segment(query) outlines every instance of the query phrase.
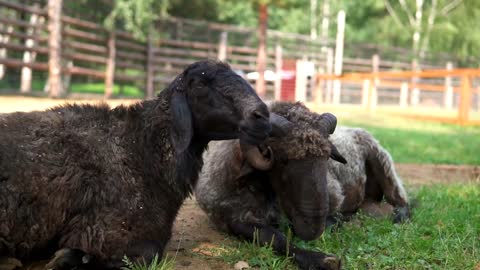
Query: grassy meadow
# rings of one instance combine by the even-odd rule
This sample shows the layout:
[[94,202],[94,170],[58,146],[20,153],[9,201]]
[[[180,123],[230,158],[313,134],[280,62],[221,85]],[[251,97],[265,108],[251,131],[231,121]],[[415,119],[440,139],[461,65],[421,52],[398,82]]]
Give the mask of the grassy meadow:
[[[412,192],[411,196],[419,200],[419,205],[414,209],[412,221],[402,224],[393,225],[390,219],[376,219],[359,214],[353,221],[344,224],[338,229],[334,231],[327,231],[316,241],[304,242],[294,238],[293,242],[299,246],[312,250],[319,250],[340,256],[342,260],[343,269],[403,269],[407,270],[422,269],[479,269],[480,265],[480,183],[464,185],[459,184],[449,185],[439,185],[421,188]],[[272,250],[267,247],[261,247],[249,242],[237,242],[236,245],[222,247],[219,252],[217,258],[232,264],[241,260],[248,262],[252,268],[265,270],[297,269],[291,259],[274,255]]]

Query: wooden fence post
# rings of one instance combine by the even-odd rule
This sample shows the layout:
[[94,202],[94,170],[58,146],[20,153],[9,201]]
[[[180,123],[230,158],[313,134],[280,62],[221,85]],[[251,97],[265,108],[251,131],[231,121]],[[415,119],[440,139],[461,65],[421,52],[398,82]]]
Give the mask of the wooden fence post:
[[[21,78],[20,93],[27,93],[31,91],[32,81],[32,69],[24,65],[21,70]],[[42,24],[42,19],[39,15],[35,13],[31,13],[30,16],[29,23],[31,26],[26,29],[26,34],[33,36],[37,36],[38,28],[34,27],[38,24]],[[27,64],[34,62],[36,57],[36,52],[26,50],[23,54],[23,62]],[[34,47],[37,42],[35,38],[27,38],[25,41],[25,47],[30,48]],[[33,7],[36,11],[39,10],[39,5],[34,3]]]
[[371,81],[368,79],[364,79],[366,80],[363,80],[362,92],[361,101],[362,107],[367,108],[369,103],[369,97],[370,87]]
[[[369,109],[371,110],[375,109],[378,103],[378,91],[377,87],[379,84],[379,78],[375,75],[371,84],[369,104]],[[378,54],[374,54],[372,57],[372,70],[374,74],[378,73],[379,71],[380,62],[380,58]]]
[[62,25],[61,18],[62,4],[62,0],[48,0],[48,26],[49,36],[48,40],[49,54],[49,58],[48,63],[49,69],[48,88],[50,92],[50,97],[58,97],[64,94],[62,81],[61,74],[61,29]]
[[471,107],[472,87],[470,77],[467,75],[463,75],[461,79],[461,85],[460,102],[458,110],[458,119],[459,123],[463,125],[467,123],[469,119],[469,112]]
[[[4,24],[0,25],[0,30],[2,30],[6,32],[5,34],[0,34],[0,43],[8,44],[10,39],[10,35],[13,31],[14,30],[13,26],[5,25],[7,24]],[[0,60],[6,58],[7,56],[7,49],[3,47],[0,47]],[[0,64],[0,80],[3,79],[3,78],[5,74],[5,67],[7,67],[3,64]]]
[[480,85],[478,85],[476,89],[477,99],[477,111],[480,111]]
[[[417,86],[417,85],[419,78],[415,76],[413,76],[412,79],[412,86],[411,101],[410,101],[412,106],[416,106],[419,104],[420,100],[420,91]],[[415,58],[412,62],[412,70],[415,71],[419,71],[417,59],[416,61]]]
[[146,73],[146,98],[149,99],[153,98],[154,94],[154,75],[155,77],[154,70],[153,60],[154,56],[154,47],[152,34],[149,31],[148,37],[147,46]]
[[221,61],[225,61],[227,58],[227,46],[228,36],[228,32],[223,31],[220,35],[220,40],[218,50],[218,59]]
[[[327,74],[331,75],[333,74],[334,60],[334,56],[333,49],[331,48],[327,48],[326,71]],[[332,103],[332,87],[333,87],[332,83],[333,81],[329,79],[329,80],[326,81],[326,87],[325,102],[328,104]]]
[[[344,45],[345,19],[345,10],[339,10],[337,17],[337,34],[336,38],[335,59],[335,68],[334,66],[335,75],[340,76],[342,73],[343,51]],[[333,88],[333,104],[340,104],[341,90],[341,81],[338,79],[334,81]]]
[[255,83],[255,89],[259,97],[263,99],[266,97],[266,88],[265,73],[267,66],[267,31],[268,8],[267,4],[261,4],[258,6],[259,10],[259,17],[257,33],[258,33],[258,46],[257,50],[256,71],[258,73],[258,77]]
[[[321,79],[318,79],[318,77],[311,81],[313,81],[315,85],[314,91],[315,91],[314,99],[315,105],[319,105],[324,103],[324,89],[325,81]],[[321,69],[320,73],[325,75],[324,70],[325,69]]]
[[114,85],[115,67],[116,48],[115,43],[115,39],[116,39],[114,30],[112,30],[109,35],[107,47],[108,47],[108,55],[105,76],[105,91],[104,98],[108,99],[112,97]]
[[295,101],[299,101],[304,102],[306,101],[307,83],[306,66],[306,62],[303,60],[297,60],[296,63],[296,70],[295,91]]
[[275,49],[275,60],[276,78],[274,84],[274,100],[278,100],[277,101],[281,99],[281,94],[282,74],[282,67],[283,63],[282,58],[282,48],[281,44],[277,43]]
[[406,82],[402,82],[401,84],[400,93],[400,97],[399,106],[402,108],[406,108],[408,105],[408,83]]
[[[444,101],[444,105],[446,109],[452,109],[453,107],[453,93],[452,80],[451,76],[446,76],[445,79],[445,86]],[[451,70],[453,69],[453,65],[452,62],[447,62],[446,67],[447,70]]]

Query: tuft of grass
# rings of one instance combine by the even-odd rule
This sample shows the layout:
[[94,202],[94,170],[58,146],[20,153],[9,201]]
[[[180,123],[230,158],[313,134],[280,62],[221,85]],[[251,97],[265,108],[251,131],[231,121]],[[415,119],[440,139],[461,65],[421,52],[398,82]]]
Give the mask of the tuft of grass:
[[159,259],[159,258],[156,254],[150,264],[148,264],[145,262],[132,262],[129,258],[125,256],[122,261],[126,264],[125,265],[122,269],[123,270],[173,270],[175,265],[175,260],[173,259],[169,259],[167,255],[164,259]]
[[[246,261],[249,265],[251,267],[255,269],[266,270],[292,270],[296,269],[291,257],[283,256],[276,256],[272,248],[273,239],[269,245],[260,245],[258,238],[258,232],[255,232],[253,241],[248,241],[236,242],[236,244],[225,246],[225,245],[217,249],[212,252],[216,258],[232,265],[239,261]],[[288,241],[291,241],[291,235]]]
[[[300,247],[341,256],[344,269],[476,269],[480,263],[480,183],[465,184],[435,185],[421,188],[412,192],[411,197],[417,199],[419,204],[413,211],[412,220],[403,224],[393,224],[390,219],[376,219],[359,214],[353,221],[346,223],[335,231],[328,230],[317,240],[307,242],[294,238],[293,242]],[[246,261],[252,266],[261,269],[297,269],[291,259],[275,255],[270,247],[263,247],[255,243],[241,242],[231,246],[227,246],[218,258],[232,264],[240,260]]]

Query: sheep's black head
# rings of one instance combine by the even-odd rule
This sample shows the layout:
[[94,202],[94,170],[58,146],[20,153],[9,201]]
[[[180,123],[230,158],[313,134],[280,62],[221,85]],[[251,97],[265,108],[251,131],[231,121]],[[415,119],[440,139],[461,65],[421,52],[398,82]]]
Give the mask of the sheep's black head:
[[256,152],[266,160],[275,161],[268,163],[272,166],[262,168],[254,166],[253,162],[249,162],[255,168],[261,170],[268,170],[270,182],[282,208],[292,225],[294,233],[303,240],[311,240],[322,234],[326,225],[326,219],[329,213],[329,202],[327,184],[327,162],[330,157],[342,162],[346,162],[327,138],[336,128],[336,117],[328,113],[320,115],[311,112],[301,104],[279,103],[272,106],[271,111],[283,116],[294,124],[293,128],[286,136],[278,138],[271,137],[258,147],[262,150]]
[[213,61],[199,61],[186,68],[184,72],[178,76],[170,86],[172,91],[171,110],[174,124],[173,137],[177,150],[184,150],[189,144],[194,135],[206,141],[240,138],[240,140],[249,144],[258,144],[266,138],[272,129],[269,119],[269,112],[266,106],[256,94],[252,87],[226,64]]

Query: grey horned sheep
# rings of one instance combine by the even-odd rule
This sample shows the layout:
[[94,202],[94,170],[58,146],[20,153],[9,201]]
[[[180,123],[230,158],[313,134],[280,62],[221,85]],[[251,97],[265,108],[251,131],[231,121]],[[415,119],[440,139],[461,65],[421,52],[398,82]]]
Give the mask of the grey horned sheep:
[[303,240],[315,239],[324,231],[329,213],[327,182],[327,160],[331,157],[344,162],[341,156],[328,139],[329,134],[334,132],[336,125],[336,117],[328,113],[320,115],[312,113],[303,106],[293,106],[289,103],[274,103],[270,108],[271,112],[284,117],[291,122],[290,130],[283,138],[271,137],[258,147],[257,157],[254,161],[242,148],[238,141],[223,141],[211,143],[204,157],[205,166],[201,173],[195,191],[195,195],[199,204],[218,227],[234,235],[252,239],[254,230],[258,230],[259,242],[269,243],[273,240],[273,247],[278,253],[293,256],[297,264],[303,269],[339,269],[341,262],[336,256],[319,252],[312,252],[293,246],[288,247],[285,237],[277,228],[281,209],[285,213],[292,225],[294,233]]
[[52,269],[89,268],[120,268],[124,254],[134,259],[149,261],[156,254],[161,255],[171,235],[173,221],[184,199],[191,193],[203,164],[202,155],[209,141],[239,138],[245,146],[262,142],[272,129],[268,110],[249,84],[223,63],[211,61],[201,61],[189,65],[156,99],[143,101],[128,107],[122,106],[112,109],[105,105],[67,105],[41,111],[0,115],[0,257],[15,257],[25,261],[34,258],[49,258],[57,251],[47,267]]
[[[336,121],[331,117],[328,133],[321,128],[327,114],[319,115],[310,111],[301,103],[276,102],[270,106],[270,111],[284,117],[294,124],[291,131],[281,138],[271,137],[258,147],[264,158],[271,165],[261,168],[246,158],[237,140],[212,142],[204,156],[205,163],[195,190],[195,196],[200,206],[219,229],[234,235],[251,239],[253,231],[258,230],[261,242],[269,243],[274,236],[274,250],[283,255],[287,249],[285,236],[278,229],[280,214],[284,213],[292,226],[294,233],[303,240],[311,240],[322,234],[326,226],[339,211],[348,214],[356,210],[369,198],[380,200],[384,197],[399,210],[399,214],[408,214],[405,210],[408,203],[406,194],[400,180],[394,172],[392,160],[371,135],[362,129],[338,128],[332,135],[328,136],[335,129]],[[301,269],[340,269],[340,260],[334,256],[318,252],[309,251],[290,245],[287,250]]]
[[330,138],[332,142],[348,161],[345,165],[330,161],[328,165],[327,183],[329,192],[331,214],[339,213],[345,216],[350,215],[372,202],[379,202],[385,199],[387,203],[394,207],[394,222],[399,222],[409,218],[408,197],[403,185],[402,181],[396,173],[393,160],[391,156],[370,133],[361,128],[346,127],[340,126]]

